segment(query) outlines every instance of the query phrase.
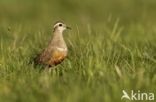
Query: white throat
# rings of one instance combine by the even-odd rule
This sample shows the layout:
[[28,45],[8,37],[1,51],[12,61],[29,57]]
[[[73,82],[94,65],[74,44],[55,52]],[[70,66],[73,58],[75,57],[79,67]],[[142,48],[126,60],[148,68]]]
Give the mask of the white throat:
[[61,33],[64,33],[62,32],[66,29],[62,27],[58,27],[56,30]]

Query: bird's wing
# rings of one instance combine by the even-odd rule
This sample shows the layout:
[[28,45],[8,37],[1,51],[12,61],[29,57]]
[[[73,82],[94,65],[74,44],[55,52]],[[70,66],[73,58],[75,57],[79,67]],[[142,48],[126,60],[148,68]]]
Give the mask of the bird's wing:
[[43,64],[49,61],[50,60],[53,53],[55,49],[54,48],[55,47],[49,48],[51,49],[48,48],[42,51],[42,53],[37,56],[35,60],[36,63]]
[[35,62],[37,63],[35,64],[45,64],[49,65],[56,64],[54,65],[58,64],[63,61],[66,56],[66,52],[58,50],[57,47],[50,47],[52,48],[48,48],[44,50],[43,51],[37,58]]

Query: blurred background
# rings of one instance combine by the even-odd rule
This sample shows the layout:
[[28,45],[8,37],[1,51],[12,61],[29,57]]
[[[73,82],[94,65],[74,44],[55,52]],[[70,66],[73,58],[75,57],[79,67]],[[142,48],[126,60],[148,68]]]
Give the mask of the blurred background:
[[[121,102],[122,89],[133,90],[141,90],[141,92],[155,92],[156,88],[156,52],[155,54],[156,48],[156,0],[0,0],[0,102],[41,102],[45,101],[50,102],[52,101],[57,102],[65,101],[63,102]],[[65,39],[69,48],[69,58],[63,62],[64,63],[57,67],[61,74],[55,73],[52,75],[46,74],[36,69],[31,64],[27,65],[31,57],[33,57],[45,47],[52,35],[53,24],[59,20],[60,20],[72,27],[72,31],[65,32]]]
[[[9,29],[13,29],[13,27],[18,26],[25,26],[30,29],[33,28],[35,32],[35,30],[39,29],[41,30],[45,28],[50,32],[54,23],[59,20],[62,20],[74,29],[81,29],[80,32],[83,31],[87,33],[89,31],[88,30],[96,32],[101,32],[105,31],[106,33],[111,32],[116,22],[119,28],[121,27],[123,31],[122,32],[124,36],[129,31],[134,34],[137,38],[137,36],[136,32],[143,32],[144,28],[149,29],[150,29],[151,33],[155,32],[156,12],[155,14],[156,6],[156,1],[154,0],[97,0],[86,0],[82,1],[78,0],[37,0],[39,1],[33,0],[0,0],[0,26],[4,31],[7,27]],[[148,34],[147,37],[149,36],[151,40],[153,35],[154,34],[150,35]]]
[[[19,25],[28,26],[31,28],[44,28],[42,27],[48,28],[52,27],[52,26],[56,21],[61,20],[70,25],[74,28],[78,25],[79,28],[84,30],[88,27],[93,30],[100,31],[104,29],[113,29],[114,23],[119,21],[118,26],[123,26],[125,31],[127,27],[131,27],[132,29],[133,25],[138,25],[137,27],[141,26],[146,28],[150,28],[151,30],[151,25],[155,30],[156,14],[155,12],[156,8],[156,1],[154,0],[97,0],[86,0],[82,1],[78,0],[37,0],[39,1],[33,0],[0,0],[0,22],[1,22],[0,26],[13,27],[11,26]],[[144,28],[139,28],[142,29]]]
[[3,22],[16,23],[22,22],[27,23],[32,23],[37,22],[35,23],[41,24],[43,21],[45,24],[52,23],[57,20],[63,20],[70,23],[77,24],[88,24],[99,25],[117,18],[119,18],[121,23],[123,24],[136,23],[140,22],[145,24],[150,23],[155,23],[155,19],[156,15],[155,11],[156,9],[156,1],[154,0],[97,0],[86,0],[82,1],[78,0],[37,0],[39,1],[33,0],[0,0],[0,19],[1,25]]

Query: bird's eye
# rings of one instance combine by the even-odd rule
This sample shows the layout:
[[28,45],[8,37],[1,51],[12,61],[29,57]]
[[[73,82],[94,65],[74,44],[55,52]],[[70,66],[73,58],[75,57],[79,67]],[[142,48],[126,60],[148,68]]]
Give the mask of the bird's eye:
[[62,26],[62,24],[59,24],[59,26]]

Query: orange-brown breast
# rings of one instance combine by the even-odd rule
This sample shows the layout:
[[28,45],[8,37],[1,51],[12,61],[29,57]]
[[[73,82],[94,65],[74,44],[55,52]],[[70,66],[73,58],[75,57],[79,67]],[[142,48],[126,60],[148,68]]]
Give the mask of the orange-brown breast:
[[53,52],[50,59],[47,63],[47,64],[53,66],[51,65],[56,65],[61,63],[65,58],[67,56],[67,52],[65,51],[59,51],[57,50]]

